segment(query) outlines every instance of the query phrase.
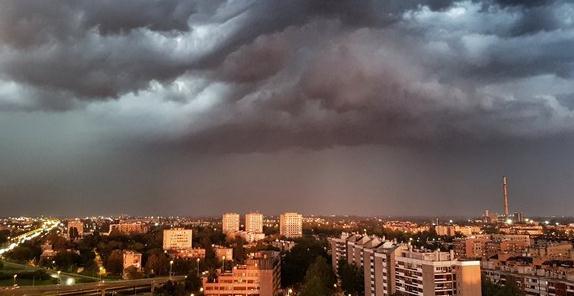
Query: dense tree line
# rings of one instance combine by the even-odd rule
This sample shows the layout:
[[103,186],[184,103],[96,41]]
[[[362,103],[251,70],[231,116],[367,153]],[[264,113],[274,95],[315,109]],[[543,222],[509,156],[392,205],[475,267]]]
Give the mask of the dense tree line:
[[340,260],[338,266],[337,271],[339,278],[341,282],[341,289],[344,291],[345,295],[362,295],[364,288],[364,274],[362,270],[356,266],[348,263],[346,260]]
[[307,270],[311,264],[315,261],[317,257],[324,257],[327,261],[331,259],[327,252],[327,243],[323,240],[317,240],[313,238],[304,238],[297,240],[297,244],[288,252],[283,256],[282,261],[281,282],[283,287],[300,287],[304,280]]
[[318,256],[314,261],[308,268],[305,274],[304,282],[302,288],[300,295],[303,296],[330,295],[334,295],[336,279],[334,274],[326,258],[322,256]]
[[483,278],[482,283],[482,295],[487,296],[523,296],[525,295],[516,284],[513,280],[507,280],[507,284],[503,286],[499,284],[493,283],[493,282]]

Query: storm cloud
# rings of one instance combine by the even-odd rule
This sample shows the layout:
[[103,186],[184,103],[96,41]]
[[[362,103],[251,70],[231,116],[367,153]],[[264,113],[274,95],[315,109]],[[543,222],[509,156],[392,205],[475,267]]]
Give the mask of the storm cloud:
[[[188,145],[189,149],[247,151],[297,146],[318,148],[339,145],[403,143],[453,138],[486,139],[493,137],[528,137],[572,132],[572,113],[568,105],[563,105],[563,93],[572,93],[574,62],[574,5],[568,1],[187,1],[64,1],[58,5],[35,1],[13,0],[0,3],[0,108],[6,112],[17,110],[57,112],[78,108],[92,112],[92,105],[106,105],[110,108],[121,108],[130,98],[138,97],[146,108],[161,108],[166,104],[177,104],[172,116],[186,126],[170,137],[168,145]],[[538,86],[523,94],[515,84]],[[161,145],[166,136],[149,140]],[[154,96],[154,102],[143,102]]]
[[[537,1],[499,0],[347,0],[237,1],[131,0],[125,1],[97,0],[48,2],[31,0],[0,0],[0,195],[15,200],[32,194],[70,201],[81,196],[127,196],[122,202],[141,196],[149,202],[161,190],[183,197],[189,189],[202,196],[223,196],[234,190],[242,162],[253,179],[243,195],[274,194],[281,178],[295,179],[305,193],[282,189],[286,195],[339,195],[361,191],[357,180],[346,188],[324,192],[310,186],[296,171],[315,172],[315,167],[333,161],[354,168],[351,159],[369,159],[363,153],[373,156],[375,164],[400,173],[405,179],[422,167],[445,169],[435,183],[463,174],[449,153],[463,157],[471,152],[481,156],[469,161],[476,167],[487,161],[504,161],[506,156],[491,151],[501,149],[512,155],[515,147],[535,147],[508,161],[508,167],[489,170],[497,176],[512,171],[520,175],[519,163],[559,146],[565,156],[574,137],[574,2],[567,0]],[[266,163],[277,158],[289,172],[276,172],[264,194],[250,187],[263,177],[255,167],[270,169]],[[387,191],[376,186],[378,170],[372,167],[366,177],[369,199],[384,193],[388,196],[423,195],[424,191]],[[326,170],[306,177],[321,183],[321,174],[337,179],[337,184],[354,176],[352,172],[342,175]],[[379,153],[387,153],[411,164],[405,168]],[[210,178],[219,179],[223,192],[208,186]],[[487,185],[485,170],[470,172]],[[553,159],[540,167],[570,164]],[[422,160],[420,165],[411,163],[411,152]],[[231,164],[217,161],[218,157],[231,158]],[[433,196],[446,194],[440,185]],[[180,168],[180,163],[194,163],[190,167]],[[401,182],[386,171],[387,178]],[[427,189],[436,184],[426,180]],[[459,196],[466,188],[451,193]],[[187,176],[195,177],[187,186]],[[564,167],[555,173],[569,171]]]

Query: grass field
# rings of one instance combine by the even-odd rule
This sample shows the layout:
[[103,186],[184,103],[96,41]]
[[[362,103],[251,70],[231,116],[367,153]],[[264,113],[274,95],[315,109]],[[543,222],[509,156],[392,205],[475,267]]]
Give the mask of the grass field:
[[[44,279],[36,278],[32,273],[40,268],[10,262],[2,261],[2,266],[0,269],[0,286],[10,286],[14,284],[13,274],[20,274],[16,279],[16,283],[21,286],[36,285],[43,285],[56,284],[59,282],[57,278],[52,277],[48,278],[44,277]],[[67,278],[73,278],[75,283],[83,283],[96,281],[95,279],[86,276],[66,273],[62,273],[61,278],[62,282],[66,282]],[[53,271],[48,271],[48,273],[53,273]]]

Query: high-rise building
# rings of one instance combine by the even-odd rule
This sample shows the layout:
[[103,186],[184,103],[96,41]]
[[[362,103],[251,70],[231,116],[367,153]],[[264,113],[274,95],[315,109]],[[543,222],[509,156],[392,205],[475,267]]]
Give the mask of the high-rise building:
[[454,256],[454,252],[426,251],[410,250],[402,250],[396,257],[395,269],[396,280],[395,278],[396,291],[404,295],[446,295],[477,296],[481,296],[481,278],[480,261],[463,261],[457,260]]
[[507,176],[503,176],[503,185],[502,183],[503,189],[503,205],[504,217],[508,218],[509,216],[509,203],[508,182],[508,178]]
[[284,213],[280,215],[280,235],[284,236],[288,238],[293,238],[302,237],[302,230],[303,218],[301,214],[289,212],[288,213]]
[[[334,239],[330,239],[333,259],[333,269],[336,270],[339,261],[345,260],[350,264],[357,266],[364,274],[364,296],[387,296],[396,294],[405,295],[412,295],[433,296],[438,295],[481,296],[481,277],[479,261],[463,261],[456,258],[454,252],[447,252],[420,250],[413,250],[411,245],[387,241],[373,236],[359,235],[352,235]],[[343,251],[342,240],[346,240],[346,250]]]
[[192,249],[192,230],[179,228],[174,229],[165,229],[163,232],[163,250],[188,250]]
[[204,295],[209,296],[225,296],[229,295],[240,296],[252,296],[256,295],[267,296],[274,296],[279,295],[281,280],[280,282],[281,274],[280,259],[279,252],[271,251],[262,251],[250,255],[244,265],[235,266],[232,270],[219,270],[217,278],[213,281],[209,281],[207,277],[203,278]]
[[249,233],[263,233],[263,215],[259,213],[254,212],[252,213],[247,213],[245,216],[245,231]]
[[222,229],[223,233],[228,233],[235,232],[239,231],[240,227],[240,218],[239,214],[235,213],[224,213],[222,219]]

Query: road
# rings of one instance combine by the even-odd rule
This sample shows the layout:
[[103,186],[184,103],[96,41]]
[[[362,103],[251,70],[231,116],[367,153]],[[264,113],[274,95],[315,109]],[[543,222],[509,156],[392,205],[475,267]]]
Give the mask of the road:
[[[171,279],[168,277],[163,277],[159,278],[152,278],[133,280],[126,280],[106,282],[86,283],[68,286],[62,285],[51,285],[31,287],[25,287],[0,289],[0,295],[17,296],[22,296],[27,295],[31,296],[42,295],[103,295],[102,291],[111,292],[116,292],[120,291],[133,292],[134,294],[151,290],[152,287],[157,287]],[[171,280],[178,281],[182,281],[186,278],[183,276],[174,276]]]
[[20,235],[12,239],[12,243],[8,245],[8,246],[4,248],[0,248],[0,256],[9,251],[15,248],[26,241],[30,240],[48,232],[57,227],[60,221],[56,220],[45,220],[41,227],[35,229]]

